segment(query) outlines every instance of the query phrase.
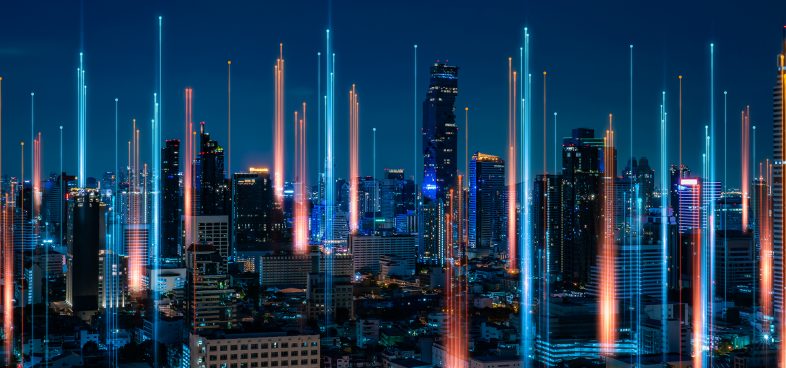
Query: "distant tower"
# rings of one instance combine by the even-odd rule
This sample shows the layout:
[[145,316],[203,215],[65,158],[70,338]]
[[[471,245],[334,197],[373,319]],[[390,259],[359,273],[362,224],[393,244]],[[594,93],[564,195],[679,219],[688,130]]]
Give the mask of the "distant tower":
[[436,63],[431,67],[430,76],[430,85],[423,106],[423,126],[422,130],[424,175],[423,190],[424,196],[432,200],[445,199],[450,189],[455,186],[457,163],[457,135],[458,131],[455,120],[455,99],[458,93],[458,68],[442,63]]
[[198,156],[197,180],[196,184],[199,204],[198,208],[201,215],[229,215],[228,204],[228,197],[229,191],[225,174],[225,160],[223,147],[215,140],[211,139],[210,134],[206,132],[204,121],[200,125],[200,150]]
[[162,173],[161,177],[162,183],[162,214],[161,222],[163,227],[161,253],[161,258],[166,259],[178,259],[181,255],[180,246],[179,246],[181,234],[180,227],[182,211],[182,202],[180,182],[181,175],[179,163],[180,151],[180,141],[175,139],[165,141],[165,145],[162,151]]
[[469,168],[468,233],[469,248],[487,248],[500,245],[505,234],[506,227],[503,220],[506,215],[505,206],[506,191],[505,174],[505,161],[497,156],[481,153],[476,153],[472,156]]

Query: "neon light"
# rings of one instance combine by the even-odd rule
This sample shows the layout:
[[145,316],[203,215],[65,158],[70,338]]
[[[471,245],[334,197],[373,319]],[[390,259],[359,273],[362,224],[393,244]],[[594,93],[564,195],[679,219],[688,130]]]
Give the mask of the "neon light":
[[[522,253],[519,262],[521,290],[521,319],[523,335],[522,340],[522,354],[523,366],[529,367],[533,358],[533,342],[532,338],[534,325],[531,315],[533,296],[530,280],[532,279],[532,222],[530,206],[524,205],[521,210],[523,214],[519,223],[521,230],[520,244],[522,248]],[[527,78],[526,87],[523,78],[520,89],[522,98],[520,141],[522,149],[519,153],[521,157],[520,170],[522,174],[521,193],[531,193],[530,185],[531,145],[532,136],[531,125],[531,77],[529,61],[530,57],[528,28],[524,27],[524,47],[520,49],[520,59],[523,64],[524,72],[523,76]]]
[[280,44],[280,53],[278,58],[274,67],[275,92],[274,117],[274,187],[276,198],[279,208],[283,209],[284,165],[284,142],[285,136],[284,113],[284,71],[283,44]]
[[742,230],[747,231],[749,224],[749,215],[748,211],[749,203],[749,184],[750,180],[749,176],[750,152],[750,106],[747,106],[745,110],[742,111],[741,124],[741,174],[742,208]]
[[306,169],[307,163],[306,122],[306,102],[302,103],[302,118],[298,119],[298,112],[294,112],[295,132],[295,163],[296,167],[294,207],[294,223],[293,227],[294,235],[294,250],[295,254],[307,254],[308,250],[308,201]]
[[612,115],[609,113],[609,127],[604,138],[604,161],[603,186],[604,198],[603,202],[602,237],[601,246],[599,250],[600,285],[599,318],[599,341],[602,355],[612,355],[615,347],[617,328],[616,316],[617,312],[616,299],[616,282],[615,261],[616,251],[614,221],[614,190],[615,156],[614,133],[612,123]]
[[516,94],[516,72],[512,70],[512,58],[508,57],[508,142],[507,146],[508,156],[507,190],[508,192],[507,215],[508,219],[507,228],[508,250],[508,268],[509,272],[516,272],[518,269],[518,264],[516,226],[517,193],[516,188],[517,177],[516,170],[516,129],[515,106],[517,101]]
[[358,109],[357,94],[355,85],[353,84],[349,94],[350,138],[350,172],[349,176],[350,184],[349,204],[350,226],[350,232],[354,233],[358,231],[359,227],[359,206],[358,199],[359,157],[358,149],[359,139],[359,128]]

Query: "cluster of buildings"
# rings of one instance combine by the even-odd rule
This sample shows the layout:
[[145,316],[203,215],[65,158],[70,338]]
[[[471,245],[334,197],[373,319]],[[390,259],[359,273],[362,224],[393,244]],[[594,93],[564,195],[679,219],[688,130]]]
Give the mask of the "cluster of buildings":
[[[690,366],[692,351],[695,277],[693,255],[699,241],[715,250],[712,336],[706,343],[714,361],[743,366],[774,362],[777,312],[782,309],[782,247],[775,246],[771,291],[761,289],[762,247],[782,243],[781,163],[776,162],[771,175],[756,175],[747,192],[694,174],[682,162],[669,166],[667,189],[655,185],[656,173],[647,158],[630,158],[622,171],[617,173],[617,152],[591,129],[576,128],[561,143],[561,170],[534,175],[531,194],[509,186],[510,170],[502,156],[480,152],[471,153],[465,177],[458,167],[459,138],[455,112],[459,68],[435,62],[422,108],[423,181],[419,183],[401,169],[386,169],[381,177],[357,177],[358,189],[346,178],[327,183],[324,174],[308,192],[308,249],[300,253],[292,246],[297,183],[286,182],[278,197],[271,171],[261,167],[227,174],[224,149],[200,123],[196,155],[186,158],[179,140],[166,140],[161,153],[161,177],[155,178],[137,162],[80,186],[75,177],[63,172],[37,179],[2,178],[4,239],[13,244],[13,307],[14,334],[4,331],[7,360],[54,366],[78,359],[83,363],[143,362],[175,367],[523,367],[523,340],[532,341],[531,364],[550,367],[589,366]],[[522,301],[521,271],[509,251],[517,248],[526,205],[531,210],[533,303]],[[597,332],[604,268],[613,268],[616,339],[612,347],[601,347]],[[601,258],[597,246],[609,235],[617,246],[612,258]],[[352,201],[357,201],[357,229],[350,227]],[[534,319],[534,330],[524,330],[523,313]],[[335,204],[325,201],[325,191],[336,192]],[[775,155],[779,153],[782,132],[777,129]],[[696,234],[714,232],[713,244]],[[160,180],[160,193],[152,192],[153,180]],[[782,113],[776,105],[776,123]]]

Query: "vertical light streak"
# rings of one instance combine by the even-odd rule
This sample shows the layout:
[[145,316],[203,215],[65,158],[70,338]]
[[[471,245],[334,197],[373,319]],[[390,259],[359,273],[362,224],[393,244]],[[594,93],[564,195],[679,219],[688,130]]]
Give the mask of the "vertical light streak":
[[[668,302],[668,221],[669,195],[670,193],[668,173],[668,129],[666,103],[666,92],[662,91],[661,99],[660,144],[660,151],[661,193],[660,233],[661,251],[661,298],[664,305]],[[666,308],[662,308],[661,313],[662,333],[661,337],[663,346],[668,346],[668,312]],[[638,227],[636,231],[642,231]],[[664,349],[664,358],[666,353]],[[640,246],[639,242],[636,246]]]
[[359,141],[359,121],[357,113],[358,104],[356,86],[353,84],[349,94],[350,137],[350,171],[349,175],[350,185],[350,196],[349,200],[350,208],[350,232],[354,233],[358,231],[359,227],[359,205],[358,201],[359,155],[358,149]]
[[557,130],[558,132],[557,117],[557,112],[553,112],[554,126],[554,134],[553,157],[554,160],[553,165],[553,171],[555,175],[559,174],[558,169],[558,164],[559,160],[558,155],[558,135]]
[[[154,95],[154,125],[151,133],[153,141],[152,147],[153,151],[152,159],[153,163],[152,179],[153,183],[153,231],[151,251],[153,269],[157,271],[159,268],[161,235],[160,215],[161,211],[161,190],[160,186],[161,178],[161,143],[163,112],[162,114],[163,104],[163,70],[162,66],[163,34],[162,16],[158,16],[158,61],[157,66],[158,82],[157,91]],[[154,366],[158,366],[159,356],[158,338],[159,334],[159,323],[158,300],[161,296],[158,294],[159,272],[152,272],[150,281],[153,299],[153,326]],[[114,257],[114,252],[110,257],[109,252],[105,252],[105,262]],[[107,318],[114,318],[116,312],[112,311],[113,316]],[[114,335],[114,329],[110,334]],[[114,295],[114,288],[111,295]]]
[[77,91],[78,133],[78,155],[79,159],[78,166],[78,188],[85,188],[86,184],[86,172],[85,168],[86,152],[86,96],[85,73],[83,62],[83,53],[80,51],[79,58],[79,67],[77,70]]
[[[707,331],[705,343],[707,353],[705,366],[710,366],[712,351],[712,346],[714,339],[714,307],[713,303],[716,292],[714,283],[715,277],[716,252],[714,244],[716,243],[715,218],[716,200],[709,200],[709,209],[707,218],[708,236],[707,248],[709,255],[708,259],[705,263],[708,271],[704,276],[706,290],[705,295],[705,305],[708,310],[706,320],[709,324],[704,326]],[[716,120],[715,113],[715,70],[714,43],[710,43],[710,132],[708,138],[708,144],[707,157],[709,172],[709,178],[712,183],[716,183],[715,152],[715,125]],[[705,190],[709,191],[710,187],[705,185]]]
[[[413,74],[413,144],[414,155],[413,160],[413,179],[415,190],[417,193],[418,183],[418,163],[420,156],[418,150],[418,136],[419,136],[417,115],[418,111],[417,90],[417,50],[418,46],[416,43],[413,47],[413,65],[414,69]],[[416,209],[420,206],[415,205]]]
[[530,40],[529,28],[524,27],[524,47],[520,49],[521,57],[524,69],[524,78],[527,78],[525,87],[523,78],[521,87],[522,101],[522,128],[520,132],[521,150],[520,155],[522,159],[520,169],[522,173],[521,192],[525,199],[522,203],[521,210],[523,214],[520,221],[522,253],[520,259],[521,311],[520,309],[523,335],[522,340],[522,354],[523,366],[530,366],[533,358],[533,347],[532,340],[533,324],[531,315],[532,297],[532,291],[530,281],[532,277],[531,218],[531,209],[526,199],[531,191],[530,185],[531,145],[532,136],[531,127],[531,89],[530,54],[529,46]]
[[512,58],[508,58],[508,142],[507,146],[508,154],[508,173],[507,178],[508,204],[508,222],[507,227],[509,272],[514,272],[518,269],[517,264],[517,248],[516,225],[516,176],[516,166],[515,162],[516,146],[516,133],[514,113],[514,106],[516,103],[515,93],[516,81],[516,72],[512,70]]
[[[465,147],[464,174],[469,176],[469,161],[470,157],[469,144],[469,119],[468,115],[469,107],[465,105]],[[467,187],[469,186],[469,182],[467,179]]]
[[372,163],[372,177],[375,182],[374,186],[373,203],[374,203],[373,212],[374,216],[373,220],[373,234],[376,234],[376,227],[377,213],[379,209],[379,183],[376,178],[377,149],[376,140],[376,127],[372,127],[372,154],[373,158]]
[[[678,146],[678,178],[682,178],[683,174],[682,149],[682,130],[683,108],[683,75],[678,75],[679,86],[678,107],[678,133],[679,137]],[[683,273],[682,266],[683,262],[679,261],[678,266],[677,289],[680,290],[683,284],[682,277]],[[682,234],[678,234],[678,260],[683,258]],[[664,211],[668,211],[668,196],[661,195],[661,206]],[[670,193],[671,189],[666,179],[661,177],[661,186],[667,189],[661,189],[666,193]],[[662,156],[661,165],[661,171],[665,176],[667,162]],[[682,361],[683,355],[683,346],[682,339],[680,339],[679,346],[679,351],[680,361]],[[679,320],[681,324],[683,320],[683,308],[679,308]],[[678,292],[679,305],[683,305],[682,292]]]
[[294,253],[300,255],[307,254],[308,250],[308,215],[307,166],[306,114],[306,102],[302,103],[302,113],[299,119],[297,110],[294,114],[295,128],[295,162],[296,166],[295,191],[295,215],[294,219],[295,245]]
[[750,163],[750,106],[748,106],[742,111],[741,124],[741,161],[742,165],[741,172],[742,208],[742,230],[747,231],[749,224],[749,185],[750,179],[749,175],[750,169],[749,167]]
[[[724,284],[727,288],[724,288],[723,313],[725,315],[727,308],[728,272],[728,257],[727,214],[728,210],[727,201],[728,196],[724,194],[723,199],[725,208],[723,212],[724,234]],[[724,155],[724,170],[723,187],[725,192],[728,187],[727,157],[728,147],[727,142],[728,138],[727,129],[728,125],[727,104],[727,91],[724,91],[724,102],[723,106],[724,112],[724,145],[723,149]],[[742,179],[742,202],[743,210],[742,231],[747,232],[747,196],[746,197],[747,190],[745,186],[748,179],[744,177]],[[746,165],[746,159],[742,159],[744,165]],[[753,281],[754,288],[755,290],[755,281]],[[753,303],[755,307],[755,300]]]
[[547,130],[548,132],[547,123],[547,72],[543,70],[543,173],[547,175]]
[[[25,238],[24,232],[25,228],[24,223],[24,167],[24,158],[25,152],[24,145],[25,145],[24,141],[20,141],[20,167],[21,171],[19,183],[20,187],[21,195],[19,196],[20,200],[20,207],[22,211],[22,216],[20,216],[22,222],[22,226],[20,226],[21,239]],[[20,319],[22,323],[20,323],[21,361],[24,361],[25,352],[24,324],[25,319],[24,315],[25,307],[24,309],[26,291],[24,279],[20,282],[21,304],[21,315]],[[24,256],[24,249],[22,249],[22,256]],[[21,268],[24,268],[23,264]]]
[[279,44],[279,49],[280,53],[278,58],[274,67],[274,78],[275,82],[274,93],[275,98],[274,109],[274,179],[275,195],[279,208],[283,209],[284,164],[284,141],[285,137],[284,114],[284,69],[283,44]]
[[[317,90],[316,97],[317,97],[315,105],[317,106],[317,120],[316,124],[318,128],[318,136],[317,143],[318,149],[316,165],[318,168],[321,164],[323,151],[322,150],[322,101],[320,101],[322,97],[321,72],[321,52],[317,52]],[[320,169],[318,169],[318,174],[320,174]]]
[[603,189],[604,194],[603,207],[603,213],[602,242],[599,250],[600,260],[599,268],[601,277],[599,314],[599,340],[602,355],[613,355],[616,338],[616,315],[617,311],[615,293],[616,289],[615,260],[616,249],[614,231],[614,174],[615,170],[614,149],[614,134],[612,122],[613,116],[609,113],[609,126],[604,138],[604,158]]
[[[8,193],[6,193],[3,203],[0,206],[0,221],[3,225],[0,229],[0,238],[2,241],[2,248],[3,256],[2,260],[3,268],[3,330],[5,334],[4,347],[5,364],[11,366],[14,339],[13,322],[13,251],[13,243],[11,233],[12,226],[10,222],[12,216]],[[0,75],[0,177],[2,177],[2,102],[2,83],[3,79]]]
[[[758,201],[758,212],[757,216],[759,228],[760,250],[760,271],[758,272],[760,276],[760,296],[761,312],[763,316],[763,321],[762,330],[766,333],[770,330],[768,318],[772,316],[773,260],[772,223],[772,218],[770,206],[771,202],[771,197],[768,189],[772,184],[768,174],[766,178],[760,174],[757,197]],[[769,160],[766,166],[769,174]]]
[[325,260],[325,328],[327,328],[332,324],[333,302],[333,297],[332,293],[333,283],[333,248],[334,244],[333,239],[333,217],[335,201],[334,160],[334,117],[335,100],[334,96],[335,90],[335,54],[333,53],[330,35],[330,29],[326,29],[326,67],[327,89],[326,100],[325,159],[325,230],[324,238]]
[[231,125],[231,67],[232,61],[227,59],[227,134],[228,132],[227,139],[228,142],[227,147],[227,173],[230,177],[232,176],[231,165]]
[[[140,236],[137,232],[139,228],[129,229],[127,226],[126,235],[128,258],[128,286],[129,290],[133,296],[139,296],[143,289],[142,278],[144,274],[143,265],[144,262],[142,248],[147,245],[141,242]],[[130,179],[131,181],[131,187],[128,200],[129,201],[130,213],[127,224],[138,226],[143,222],[140,201],[139,153],[139,138],[140,134],[136,124],[136,119],[132,119],[131,169]]]

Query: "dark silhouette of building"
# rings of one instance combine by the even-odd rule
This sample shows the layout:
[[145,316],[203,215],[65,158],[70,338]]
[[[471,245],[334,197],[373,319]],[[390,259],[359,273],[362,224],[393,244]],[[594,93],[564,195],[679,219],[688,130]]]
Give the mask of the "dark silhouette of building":
[[179,165],[180,149],[180,141],[176,139],[166,140],[161,157],[162,161],[161,168],[162,208],[161,217],[162,233],[161,258],[166,259],[178,259],[182,254],[180,243],[181,233],[180,229],[182,210],[182,201],[180,181],[181,174]]
[[99,294],[99,251],[105,247],[105,240],[106,228],[104,212],[106,211],[106,205],[100,202],[100,196],[96,190],[88,189],[80,189],[71,192],[68,204],[68,246],[66,300],[75,314],[88,313],[98,310]]
[[564,276],[567,281],[579,285],[584,285],[589,280],[590,268],[596,259],[599,232],[597,222],[600,217],[601,179],[604,169],[604,139],[595,137],[593,129],[578,128],[572,130],[572,136],[563,140],[562,155],[564,187],[563,199],[565,204],[563,210],[566,257],[564,261]]
[[283,213],[275,204],[272,182],[268,169],[260,169],[252,168],[246,173],[234,173],[232,186],[233,194],[232,220],[234,249],[254,249],[264,244],[281,241],[283,237],[284,227]]
[[654,171],[649,165],[647,157],[641,157],[638,161],[634,158],[628,161],[628,163],[623,172],[623,177],[630,180],[630,182],[638,185],[639,198],[642,199],[642,204],[644,208],[658,207],[660,203],[655,203],[653,194],[655,189],[654,180]]
[[774,257],[773,261],[774,297],[774,304],[776,316],[783,311],[784,303],[784,286],[783,282],[784,270],[784,254],[783,250],[784,238],[784,205],[783,201],[784,189],[784,148],[784,136],[783,125],[785,110],[784,101],[785,97],[783,91],[786,87],[781,74],[786,73],[786,67],[780,64],[782,59],[786,57],[786,26],[783,30],[783,38],[782,49],[778,57],[777,81],[773,87],[773,170],[773,179],[771,184],[773,200],[773,241]]
[[488,248],[501,244],[505,234],[506,228],[504,219],[506,215],[505,208],[505,196],[506,192],[505,179],[505,161],[497,156],[477,152],[472,156],[469,168],[468,228],[469,248]]
[[450,189],[455,186],[457,165],[457,136],[458,130],[455,120],[455,99],[458,93],[458,68],[442,63],[436,63],[431,67],[429,88],[423,106],[423,124],[422,128],[424,173],[423,184],[423,190],[424,196],[432,200],[445,199]]
[[210,138],[210,134],[206,132],[204,121],[200,125],[200,151],[197,158],[197,170],[196,191],[198,194],[198,204],[199,214],[204,215],[229,215],[229,189],[225,174],[225,170],[224,151],[217,141]]
[[565,265],[563,260],[571,258],[566,253],[563,218],[563,180],[562,175],[546,174],[547,175],[536,175],[532,197],[533,215],[533,240],[537,254],[536,259],[535,269],[540,270],[536,274],[541,275],[548,271],[558,282],[565,272]]

